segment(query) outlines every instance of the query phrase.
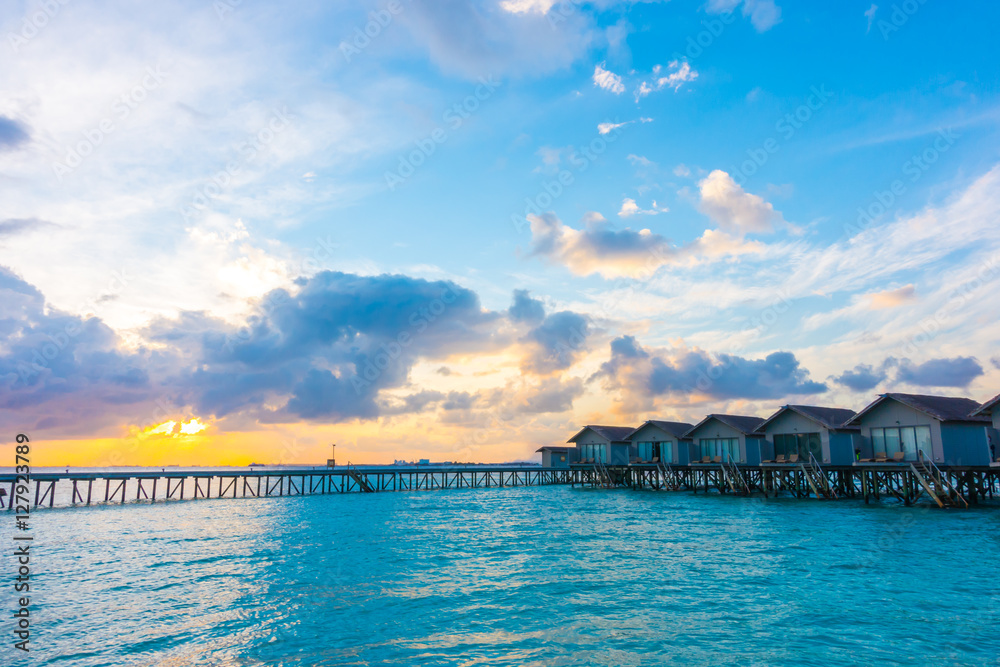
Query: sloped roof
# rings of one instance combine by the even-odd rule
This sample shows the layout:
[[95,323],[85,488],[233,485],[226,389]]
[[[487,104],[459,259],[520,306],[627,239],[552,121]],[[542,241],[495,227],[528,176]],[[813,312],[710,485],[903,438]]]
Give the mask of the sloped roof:
[[786,411],[792,411],[819,424],[826,429],[839,429],[843,428],[853,430],[860,428],[855,426],[844,426],[855,415],[854,410],[816,406],[787,405],[782,407],[758,427],[757,431],[763,433],[767,425]]
[[624,442],[634,429],[633,427],[623,426],[587,425],[566,442],[576,442],[579,437],[588,429],[589,429],[611,442]]
[[565,446],[557,446],[545,445],[534,451],[537,453],[543,452],[545,450],[562,451],[566,451],[572,448],[571,447]]
[[859,423],[862,416],[887,399],[891,399],[915,409],[941,421],[989,422],[989,418],[985,416],[976,416],[972,414],[980,406],[977,402],[970,398],[920,395],[897,393],[887,393],[882,395],[847,422],[851,425]]
[[692,425],[688,423],[670,421],[654,420],[648,420],[636,428],[629,434],[628,439],[631,440],[635,433],[647,425],[653,425],[678,438],[683,438],[687,431],[692,430]]
[[984,416],[987,414],[991,414],[996,411],[998,404],[1000,404],[1000,393],[998,395],[980,405],[976,410],[972,412],[970,416]]
[[701,421],[686,432],[684,436],[688,436],[710,420],[715,419],[726,425],[731,427],[744,434],[752,434],[765,420],[762,418],[751,416],[716,414],[710,414]]

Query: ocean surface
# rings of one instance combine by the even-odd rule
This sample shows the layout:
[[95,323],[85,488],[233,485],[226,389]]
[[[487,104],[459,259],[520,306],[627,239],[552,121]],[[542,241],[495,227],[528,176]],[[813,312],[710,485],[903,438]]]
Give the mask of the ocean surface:
[[[31,656],[12,649],[14,593],[8,582],[0,596],[5,608],[0,664],[67,665],[870,665],[1000,665],[1000,507],[962,511],[843,501],[752,499],[664,492],[537,487],[149,503],[33,511]],[[12,545],[13,516],[0,513],[0,540]],[[17,568],[8,546],[0,563],[6,583]]]

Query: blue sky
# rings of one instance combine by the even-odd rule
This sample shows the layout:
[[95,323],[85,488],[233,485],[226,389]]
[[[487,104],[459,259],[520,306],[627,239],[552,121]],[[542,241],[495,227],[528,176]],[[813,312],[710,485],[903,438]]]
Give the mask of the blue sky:
[[[781,0],[557,3],[546,1],[288,3],[218,2],[6,4],[0,18],[0,258],[5,296],[0,392],[7,427],[33,430],[61,453],[89,452],[78,460],[106,460],[123,440],[167,422],[206,424],[199,441],[129,446],[125,460],[148,461],[179,446],[192,461],[237,461],[242,441],[272,459],[315,460],[334,438],[372,462],[402,455],[488,460],[521,457],[588,422],[628,424],[655,417],[697,421],[707,411],[767,415],[786,401],[860,408],[881,390],[991,397],[1000,381],[996,318],[1000,264],[997,51],[991,33],[1000,11],[993,3],[898,2],[788,3]],[[402,332],[414,337],[366,386],[356,381]]]

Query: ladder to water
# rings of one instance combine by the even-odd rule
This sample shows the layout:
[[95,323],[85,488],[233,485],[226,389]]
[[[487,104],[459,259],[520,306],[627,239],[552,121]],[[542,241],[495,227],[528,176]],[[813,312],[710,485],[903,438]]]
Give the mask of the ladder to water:
[[836,499],[838,495],[835,488],[830,483],[818,461],[811,451],[809,454],[809,461],[800,464],[806,480],[813,491],[815,497],[819,498]]
[[968,502],[954,487],[947,479],[939,468],[931,460],[921,456],[918,462],[919,466],[912,463],[910,465],[911,471],[917,481],[923,489],[939,507],[963,507],[968,508]]
[[360,489],[365,493],[373,493],[375,490],[363,475],[358,472],[357,468],[352,466],[350,462],[348,462],[346,470],[349,477],[356,482]]

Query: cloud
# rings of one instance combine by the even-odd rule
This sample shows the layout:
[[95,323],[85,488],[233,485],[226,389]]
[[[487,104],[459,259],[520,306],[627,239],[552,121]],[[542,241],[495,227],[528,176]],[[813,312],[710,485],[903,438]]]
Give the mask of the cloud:
[[42,230],[48,228],[59,227],[53,223],[35,218],[20,218],[12,219],[0,220],[0,238],[22,233]]
[[717,230],[707,230],[698,238],[685,245],[675,246],[667,239],[646,229],[635,231],[629,228],[616,230],[600,214],[592,213],[586,218],[584,229],[578,230],[564,224],[552,213],[537,216],[529,214],[528,219],[531,223],[532,245],[529,255],[542,257],[551,262],[561,264],[577,275],[599,274],[606,278],[649,278],[661,266],[680,263],[692,264],[751,254],[763,254],[768,248],[762,243],[745,241]]
[[742,14],[749,17],[752,25],[758,32],[763,33],[779,23],[781,19],[781,9],[775,4],[774,0],[710,0],[705,10],[709,13],[718,14],[732,12],[743,2]]
[[567,369],[580,359],[587,350],[587,342],[590,332],[588,317],[569,311],[561,311],[549,315],[537,326],[520,340],[525,346],[525,353],[521,367],[524,372],[542,375]]
[[920,364],[914,364],[907,359],[900,360],[896,378],[897,382],[920,386],[935,387],[966,387],[975,379],[983,375],[984,370],[977,360],[971,357],[948,358],[932,359]]
[[869,306],[872,310],[879,310],[897,307],[907,302],[913,301],[916,297],[916,292],[913,284],[909,284],[899,288],[868,294]]
[[177,320],[157,319],[144,333],[149,340],[171,345],[189,359],[188,367],[167,380],[200,414],[222,416],[247,410],[265,421],[292,421],[300,419],[331,422],[378,417],[380,391],[406,384],[412,365],[422,359],[445,359],[452,354],[480,352],[502,346],[496,327],[503,315],[482,310],[477,294],[447,281],[428,281],[400,275],[363,276],[334,272],[324,272],[297,281],[295,292],[275,290],[264,298],[265,310],[250,318],[245,327],[238,329],[201,313],[187,313]]
[[25,126],[17,120],[4,116],[0,115],[0,151],[14,150],[22,146],[30,140],[30,136]]
[[630,122],[617,123],[605,122],[603,123],[599,123],[597,127],[599,134],[604,135],[608,134],[614,130],[626,126]]
[[408,27],[416,43],[427,51],[432,61],[444,71],[475,79],[488,73],[498,77],[509,74],[538,76],[567,67],[583,56],[600,37],[600,30],[587,12],[575,11],[560,18],[559,30],[554,30],[547,14],[553,3],[542,0],[510,0],[501,4],[490,2],[468,2],[464,0],[441,0],[431,3],[411,3],[398,19]]
[[565,266],[576,275],[588,275],[598,273],[606,277],[638,276],[661,264],[675,253],[668,240],[646,229],[635,231],[630,229],[614,230],[604,218],[595,214],[587,219],[585,229],[578,230],[565,225],[553,214],[544,214],[539,216],[530,216],[532,239],[531,256],[541,256]]
[[867,24],[866,34],[869,33],[874,21],[875,15],[879,7],[873,3],[869,9],[864,12],[865,17],[868,19]]
[[777,399],[789,396],[818,394],[827,391],[827,385],[809,380],[809,374],[791,352],[774,352],[761,359],[748,359],[737,355],[723,354],[712,355],[702,350],[663,350],[655,352],[646,351],[632,336],[623,336],[611,342],[611,358],[604,363],[594,377],[602,379],[609,388],[621,391],[630,399],[637,394],[684,396],[699,394],[715,399]]
[[670,208],[658,206],[654,199],[651,209],[645,210],[640,208],[637,204],[634,199],[629,198],[625,198],[619,211],[618,215],[621,217],[628,217],[636,215],[656,215],[664,212],[668,212]]
[[971,357],[963,357],[931,359],[917,365],[910,360],[888,357],[877,367],[865,364],[859,364],[853,369],[830,379],[855,391],[868,391],[888,381],[890,371],[895,370],[892,383],[914,385],[922,387],[966,387],[975,379],[983,375],[984,370],[977,360]]
[[625,89],[621,77],[603,68],[603,63],[595,66],[593,77],[594,85],[615,94],[619,94],[623,93]]
[[637,102],[642,98],[653,92],[668,88],[672,89],[676,92],[686,83],[692,82],[698,78],[698,72],[693,69],[687,61],[673,60],[668,65],[668,73],[663,76],[659,76],[662,70],[662,65],[656,65],[653,69],[653,83],[642,81],[635,92],[635,98]]
[[775,211],[772,205],[759,196],[747,192],[733,180],[729,174],[721,170],[714,170],[706,178],[699,182],[700,196],[700,209],[724,230],[740,234],[772,232],[778,224],[786,224],[780,212]]
[[524,322],[534,324],[541,322],[545,317],[545,313],[544,304],[539,300],[532,298],[527,290],[515,290],[513,303],[508,310],[508,317],[515,322]]
[[857,392],[864,392],[873,389],[887,379],[887,373],[884,366],[877,368],[870,365],[862,364],[858,364],[852,370],[844,371],[841,375],[830,378],[835,382]]
[[98,429],[112,421],[111,415],[138,415],[149,411],[152,397],[149,374],[166,361],[164,355],[142,348],[132,351],[122,351],[116,333],[96,318],[81,318],[51,307],[38,290],[4,267],[0,267],[0,365],[0,426],[8,430],[44,430],[48,434],[66,434],[79,430]]
[[512,13],[519,14],[531,13],[546,14],[558,0],[505,0],[499,4],[505,10]]

